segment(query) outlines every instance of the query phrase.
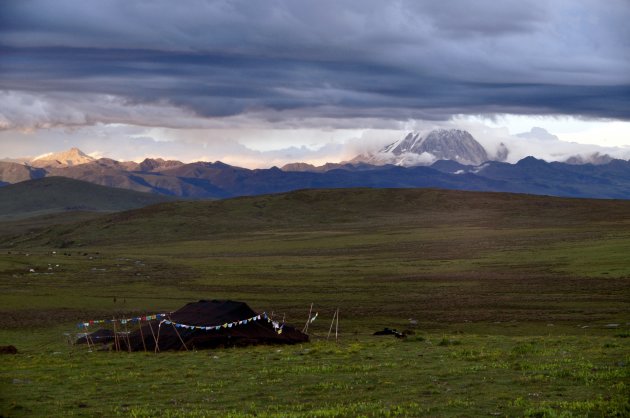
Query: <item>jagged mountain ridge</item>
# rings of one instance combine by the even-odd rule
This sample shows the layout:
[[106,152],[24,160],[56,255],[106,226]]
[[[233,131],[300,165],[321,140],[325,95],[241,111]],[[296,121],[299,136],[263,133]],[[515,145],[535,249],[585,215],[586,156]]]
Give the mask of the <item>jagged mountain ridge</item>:
[[[430,167],[418,166],[413,167],[354,165],[348,164],[323,172],[286,172],[277,168],[252,170],[228,165],[223,163],[192,163],[156,172],[129,171],[108,161],[104,163],[99,160],[91,163],[62,168],[40,169],[44,176],[62,176],[91,182],[96,184],[189,199],[223,198],[284,192],[301,189],[362,187],[379,188],[436,188],[479,191],[512,192],[556,196],[630,199],[630,161],[614,160],[604,165],[573,165],[562,163],[550,163],[530,157],[513,164],[491,161],[478,166],[460,164],[455,161],[440,160]],[[0,174],[4,173],[1,166],[7,163],[0,163]]]
[[175,168],[185,164],[181,161],[173,160],[165,160],[161,158],[154,159],[148,158],[137,165],[136,170],[147,172],[157,172],[174,168]]
[[607,154],[602,154],[598,152],[585,156],[578,155],[568,158],[564,163],[575,165],[580,165],[589,164],[598,165],[607,164],[614,160],[614,158]]
[[359,155],[350,161],[354,163],[361,162],[378,165],[391,164],[403,166],[429,165],[439,160],[450,160],[467,165],[479,165],[489,160],[504,161],[509,152],[503,143],[496,155],[490,156],[484,147],[467,131],[456,129],[440,129],[432,131],[425,135],[418,133],[409,133],[403,138],[382,148],[378,152]]
[[[37,167],[0,161],[0,186],[37,178],[59,176],[85,181],[100,185],[189,199],[225,198],[229,197],[283,192],[300,189],[354,187],[396,188],[431,187],[450,189],[525,193],[573,197],[586,197],[630,199],[630,162],[616,159],[601,165],[575,165],[556,162],[550,163],[530,157],[513,164],[496,161],[487,161],[481,164],[463,164],[454,160],[439,160],[428,166],[375,165],[364,162],[330,163],[320,167],[304,164],[287,165],[284,170],[276,168],[251,170],[222,163],[165,161],[161,159],[146,159],[140,163],[119,161],[103,158],[76,165]],[[412,135],[405,144],[401,141],[388,147],[390,155],[409,153],[409,149],[422,150],[420,138]]]

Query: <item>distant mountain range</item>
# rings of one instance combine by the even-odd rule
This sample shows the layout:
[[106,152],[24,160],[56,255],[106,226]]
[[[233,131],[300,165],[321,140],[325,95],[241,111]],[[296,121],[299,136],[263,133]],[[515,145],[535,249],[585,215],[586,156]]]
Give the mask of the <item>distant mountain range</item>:
[[427,187],[464,190],[512,192],[558,196],[630,199],[630,161],[612,159],[606,155],[599,155],[587,160],[575,159],[564,163],[548,162],[531,157],[523,159],[514,164],[503,162],[510,151],[504,146],[492,155],[465,130],[437,130],[424,136],[410,134],[374,153],[361,155],[346,163],[331,163],[318,167],[304,163],[289,164],[280,169],[276,167],[252,170],[228,165],[221,162],[197,162],[186,164],[179,161],[156,159],[146,159],[140,163],[121,162],[106,158],[95,159],[74,148],[61,154],[51,154],[26,163],[0,161],[0,185],[51,176],[67,177],[106,186],[181,198],[198,199],[217,198],[285,192],[298,189],[363,187],[384,188],[404,188]]

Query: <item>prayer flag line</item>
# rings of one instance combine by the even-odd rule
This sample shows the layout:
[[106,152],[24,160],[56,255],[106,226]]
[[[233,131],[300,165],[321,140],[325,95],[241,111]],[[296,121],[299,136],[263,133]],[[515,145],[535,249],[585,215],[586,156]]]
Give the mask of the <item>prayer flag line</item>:
[[155,314],[136,317],[128,318],[116,319],[112,319],[92,320],[84,322],[77,324],[78,328],[86,328],[92,325],[109,323],[113,323],[115,322],[123,324],[132,323],[143,321],[155,320],[167,317],[171,313],[158,313],[160,314]]
[[261,318],[270,322],[271,322],[266,313],[266,312],[261,313],[252,317],[237,321],[229,322],[224,323],[220,325],[205,326],[193,325],[184,324],[177,322],[171,320],[165,319],[160,322],[160,326],[163,324],[169,325],[173,325],[178,328],[209,331],[212,330],[217,330],[229,328],[240,325],[244,325],[250,322],[261,320]]
[[87,328],[92,325],[98,324],[113,323],[115,322],[123,324],[162,319],[159,324],[160,328],[162,324],[171,325],[171,324],[177,328],[208,331],[226,329],[256,321],[263,319],[272,324],[275,331],[280,335],[284,326],[284,323],[280,324],[279,322],[270,320],[266,312],[242,320],[224,323],[220,325],[205,326],[194,325],[190,325],[177,322],[165,318],[169,316],[169,313],[164,313],[121,319],[111,319],[93,320],[77,324],[79,328]]
[[213,330],[218,331],[222,329],[229,329],[241,325],[245,325],[251,322],[258,321],[262,319],[272,324],[274,331],[281,335],[285,323],[280,324],[279,322],[271,320],[268,316],[266,312],[261,313],[252,317],[237,321],[223,323],[220,325],[204,326],[183,324],[167,319],[162,320],[159,325],[165,324],[168,325],[172,325],[178,328],[197,330],[211,331]]

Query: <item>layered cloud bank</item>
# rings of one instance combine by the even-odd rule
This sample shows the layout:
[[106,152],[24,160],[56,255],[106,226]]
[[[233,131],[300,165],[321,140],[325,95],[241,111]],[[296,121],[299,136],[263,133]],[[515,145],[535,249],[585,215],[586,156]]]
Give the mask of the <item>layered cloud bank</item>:
[[[4,3],[1,28],[3,127],[23,127],[121,122],[142,125],[177,127],[194,123],[189,118],[217,118],[251,113],[264,120],[313,118],[444,119],[456,114],[563,114],[630,119],[629,5],[625,0],[597,1],[475,1],[419,2],[402,0],[390,2],[340,0],[319,2],[276,0],[269,2],[196,0],[175,9],[171,1],[135,2],[116,0],[93,3],[70,0],[32,1]],[[34,111],[25,118],[24,106]]]
[[[182,7],[166,0],[148,2],[119,0],[93,2],[29,0],[4,2],[0,16],[0,139],[6,156],[29,155],[64,149],[74,145],[95,153],[113,154],[126,160],[156,155],[188,160],[217,158],[255,166],[264,157],[264,166],[303,159],[316,162],[349,158],[357,151],[398,139],[407,132],[436,127],[460,127],[464,115],[491,118],[501,114],[557,116],[596,120],[630,120],[630,4],[624,0],[543,1],[537,0],[419,2],[408,0],[388,1],[329,1],[275,0],[262,2],[194,0]],[[537,155],[540,149],[552,158],[563,158],[565,145],[541,146],[536,137],[513,143],[513,155]],[[487,139],[488,145],[512,140],[513,131],[497,141]],[[475,135],[480,141],[500,134]],[[617,137],[617,144],[630,144],[630,140]]]

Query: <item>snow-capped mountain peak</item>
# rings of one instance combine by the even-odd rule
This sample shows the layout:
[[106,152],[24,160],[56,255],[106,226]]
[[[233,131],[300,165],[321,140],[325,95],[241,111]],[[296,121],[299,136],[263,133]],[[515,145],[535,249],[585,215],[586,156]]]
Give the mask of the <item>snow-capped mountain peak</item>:
[[30,161],[30,165],[36,167],[65,167],[88,163],[94,161],[94,158],[84,153],[79,148],[72,148],[69,150],[57,153],[46,154],[35,158]]
[[374,154],[358,156],[352,162],[365,162],[373,164],[393,164],[406,166],[421,165],[429,165],[438,160],[452,160],[465,165],[478,165],[492,159],[504,159],[507,155],[507,149],[503,150],[499,158],[490,158],[484,147],[474,139],[470,133],[464,130],[454,129],[438,129],[430,132],[424,136],[418,133],[409,133],[402,139],[384,147]]

